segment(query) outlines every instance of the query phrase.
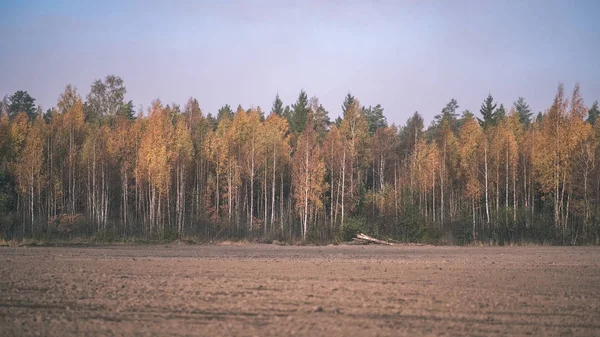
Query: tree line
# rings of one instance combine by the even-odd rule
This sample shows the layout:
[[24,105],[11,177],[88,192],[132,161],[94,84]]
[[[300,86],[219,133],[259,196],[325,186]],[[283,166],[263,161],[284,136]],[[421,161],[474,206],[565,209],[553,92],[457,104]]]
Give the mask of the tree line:
[[54,108],[43,111],[26,91],[19,91],[0,102],[0,233],[6,238],[54,238],[93,237],[103,240],[140,238],[167,239],[198,237],[207,239],[246,238],[323,242],[348,240],[359,231],[394,240],[462,244],[476,241],[495,244],[527,242],[562,244],[598,244],[600,235],[600,167],[595,160],[599,156],[600,128],[598,103],[585,107],[578,84],[569,95],[561,83],[549,108],[535,116],[522,96],[507,108],[496,102],[491,94],[482,102],[478,117],[468,110],[458,113],[459,103],[452,98],[426,129],[421,115],[416,111],[403,126],[388,125],[381,105],[365,107],[349,93],[341,105],[342,115],[332,122],[316,96],[309,99],[305,91],[301,91],[295,103],[285,106],[277,94],[270,110],[221,107],[215,115],[203,112],[197,100],[191,97],[184,106],[153,101],[147,109],[136,114],[133,102],[124,100],[126,89],[120,77],[109,76],[94,82],[84,100],[72,85],[67,85]]

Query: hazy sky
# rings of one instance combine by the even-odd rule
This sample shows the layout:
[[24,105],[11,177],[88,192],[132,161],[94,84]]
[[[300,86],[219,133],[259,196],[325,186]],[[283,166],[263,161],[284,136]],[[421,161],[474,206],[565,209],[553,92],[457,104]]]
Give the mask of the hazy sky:
[[134,101],[137,110],[159,97],[164,103],[176,102],[183,105],[190,96],[196,97],[205,112],[214,112],[224,104],[261,107],[269,111],[277,91],[286,105],[293,103],[302,87],[311,96],[317,96],[333,118],[342,112],[340,106],[346,93],[351,92],[365,105],[382,104],[389,122],[401,124],[417,109],[428,122],[454,96],[462,109],[477,111],[488,92],[508,107],[520,96],[524,96],[536,112],[549,106],[560,80],[569,92],[578,80],[587,106],[600,97],[600,1],[382,1],[153,1],[149,0],[87,1],[0,1],[0,96],[25,89],[45,108],[53,107],[66,84],[73,83],[84,98],[94,80],[112,74],[122,77],[128,90],[126,98]]

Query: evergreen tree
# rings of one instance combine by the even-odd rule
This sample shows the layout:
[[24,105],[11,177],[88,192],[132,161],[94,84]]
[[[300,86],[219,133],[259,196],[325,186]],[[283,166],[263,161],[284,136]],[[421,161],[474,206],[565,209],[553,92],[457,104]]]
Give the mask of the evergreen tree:
[[21,112],[25,112],[29,118],[31,120],[35,119],[36,114],[35,99],[28,94],[27,91],[19,90],[9,97],[9,103],[10,101],[9,110],[9,115],[11,119]]
[[356,99],[355,98],[351,93],[348,93],[345,98],[343,102],[342,107],[343,115],[345,115],[347,110],[353,105]]
[[447,124],[455,134],[458,130],[458,125],[459,125],[457,117],[458,117],[457,109],[459,108],[458,103],[453,97],[441,111],[440,114],[435,115],[431,125],[429,129],[429,135],[436,138],[443,124]]
[[283,116],[288,122],[291,120],[292,116],[292,111],[289,105],[286,105],[283,111],[282,117]]
[[590,124],[594,125],[600,115],[600,111],[598,105],[598,101],[595,101],[592,106],[588,111],[588,116],[587,120]]
[[417,110],[415,111],[412,117],[407,120],[406,125],[401,128],[399,134],[400,142],[403,154],[409,155],[414,152],[417,145],[422,138],[424,131],[424,121],[422,117]]
[[374,107],[369,106],[368,108],[363,106],[362,108],[366,118],[369,124],[369,132],[372,136],[378,128],[387,127],[387,122],[386,118],[383,113],[383,109],[379,103]]
[[499,108],[495,110],[494,115],[494,121],[496,125],[502,120],[506,117],[506,111],[503,105],[501,103]]
[[481,116],[482,114],[483,119],[478,119],[480,124],[484,129],[490,126],[495,125],[497,121],[496,114],[496,109],[497,105],[494,101],[493,97],[490,93],[482,104],[480,110]]
[[208,125],[210,126],[210,130],[214,130],[213,131],[217,129],[218,122],[216,118],[210,113],[208,113],[206,117]]
[[203,114],[197,99],[190,97],[187,102],[184,109],[184,114],[186,117],[188,126],[191,127],[197,125],[203,118]]
[[459,129],[463,127],[464,124],[468,121],[473,119],[474,118],[474,114],[469,110],[468,109],[463,111],[459,120]]
[[539,111],[536,118],[536,123],[541,124],[544,118],[544,114],[540,111]]
[[531,118],[533,114],[529,106],[523,97],[519,97],[517,101],[513,103],[516,111],[519,117],[519,122],[523,125],[528,126],[531,122]]
[[342,123],[342,119],[341,116],[338,116],[334,121],[335,126],[339,128],[340,127]]
[[290,123],[290,129],[292,133],[300,133],[304,129],[307,119],[309,111],[308,100],[307,93],[302,89],[295,104],[292,105],[292,113]]
[[[263,122],[265,121],[265,114],[263,110],[262,110],[260,106],[257,106],[256,109],[254,109],[259,116],[260,121]],[[249,113],[252,112],[253,109],[251,109],[247,112]]]
[[282,116],[284,112],[283,103],[281,99],[280,98],[279,94],[277,94],[272,107],[272,112],[278,115],[278,116]]
[[220,123],[221,120],[225,118],[229,120],[233,120],[234,114],[231,108],[227,103],[225,106],[221,107],[218,111],[217,119]]
[[133,103],[130,99],[126,104],[123,104],[119,110],[117,112],[117,116],[125,118],[129,120],[134,120],[135,118],[135,108]]
[[438,123],[444,120],[451,121],[456,119],[458,115],[456,112],[459,107],[458,103],[453,97],[442,110],[440,114],[434,116],[434,120]]
[[43,115],[43,119],[46,124],[50,124],[52,120],[52,119],[55,114],[56,113],[54,109],[47,109],[45,113]]
[[474,114],[467,109],[468,110],[464,110],[461,115],[461,121],[465,121],[473,118],[474,116]]
[[312,97],[309,102],[309,118],[313,126],[319,137],[319,140],[322,140],[325,136],[328,130],[331,123],[328,113],[320,103],[317,97]]

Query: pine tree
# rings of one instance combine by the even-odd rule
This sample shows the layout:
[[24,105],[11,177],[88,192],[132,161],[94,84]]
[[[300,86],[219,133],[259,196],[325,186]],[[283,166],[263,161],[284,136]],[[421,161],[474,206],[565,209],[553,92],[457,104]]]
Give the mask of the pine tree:
[[469,120],[474,118],[474,114],[469,110],[468,109],[463,111],[459,120],[459,129]]
[[374,107],[369,106],[368,108],[363,106],[363,113],[364,113],[369,125],[369,132],[372,136],[378,128],[387,127],[387,122],[386,118],[383,113],[383,109],[379,103]]
[[225,105],[218,110],[217,119],[219,122],[223,119],[225,118],[229,120],[233,120],[233,116],[234,116],[233,112],[228,104]]
[[443,120],[449,121],[449,122],[457,118],[458,115],[456,111],[459,107],[458,103],[453,97],[441,111],[441,113],[433,117],[435,121],[440,122]]
[[523,97],[519,97],[517,101],[513,103],[514,106],[517,113],[519,117],[519,121],[522,125],[529,126],[533,113],[529,106]]
[[545,116],[541,111],[539,111],[536,117],[536,122],[537,124],[541,124]]
[[595,101],[592,105],[592,106],[588,111],[588,115],[587,122],[593,125],[595,124],[597,120],[600,116],[600,110],[598,106],[598,101]]
[[506,111],[502,103],[500,106],[495,110],[494,115],[495,125],[499,124],[499,122],[503,120],[506,116]]
[[407,155],[413,153],[419,140],[424,136],[424,122],[422,117],[417,110],[407,121],[404,127],[401,128],[399,135],[400,140],[401,144],[405,144],[402,147],[403,152]]
[[329,118],[328,113],[325,109],[320,103],[317,97],[312,97],[309,102],[309,114],[308,118],[311,122],[315,129],[318,135],[319,140],[322,141],[329,129],[331,123]]
[[19,90],[9,97],[9,103],[10,101],[9,110],[9,116],[12,118],[16,117],[16,115],[22,112],[26,113],[27,117],[31,120],[35,120],[36,114],[35,99],[28,94],[27,91]]
[[136,118],[135,115],[135,107],[132,100],[131,102],[131,100],[126,103],[122,105],[119,109],[116,114],[116,116],[128,119],[128,120],[132,120]]
[[354,96],[350,93],[348,93],[345,98],[343,102],[342,107],[343,116],[345,116],[346,113],[349,108],[353,106],[353,105],[356,100]]
[[309,112],[309,104],[307,95],[305,91],[302,89],[297,99],[296,103],[292,105],[292,111],[289,122],[291,131],[293,133],[300,133],[305,127],[307,120]]
[[283,111],[283,112],[282,116],[288,121],[288,125],[292,118],[292,114],[293,112],[289,105],[286,105]]
[[457,118],[458,115],[457,110],[459,107],[458,103],[453,97],[440,112],[440,113],[434,116],[434,119],[428,130],[428,134],[431,139],[436,139],[440,138],[444,128],[455,134],[459,131],[458,130],[459,122]]
[[343,117],[339,116],[334,120],[334,125],[339,128],[340,127],[341,127],[342,122],[342,118]]
[[277,94],[273,103],[272,110],[272,112],[278,115],[278,116],[282,116],[284,112],[283,103],[281,99],[280,98],[279,94]]
[[490,126],[497,124],[496,109],[497,105],[494,101],[493,97],[490,93],[482,104],[480,110],[481,116],[482,114],[482,119],[478,119],[481,126],[485,129]]

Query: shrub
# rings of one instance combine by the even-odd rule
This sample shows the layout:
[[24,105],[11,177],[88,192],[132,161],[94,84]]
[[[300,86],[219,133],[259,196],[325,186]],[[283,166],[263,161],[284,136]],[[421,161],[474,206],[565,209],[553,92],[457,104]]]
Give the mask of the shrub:
[[356,217],[352,217],[354,218],[349,218],[345,220],[344,226],[337,229],[335,235],[335,241],[339,242],[343,242],[350,241],[358,234],[362,232],[366,232],[367,227],[366,222],[364,218]]
[[79,234],[85,226],[86,222],[86,217],[82,214],[60,214],[53,217],[49,221],[48,226],[48,230],[51,235],[58,235],[62,237],[71,237],[76,234]]
[[460,245],[466,245],[472,243],[473,239],[473,232],[472,223],[466,218],[460,219],[452,224],[453,226],[452,236],[455,244]]

